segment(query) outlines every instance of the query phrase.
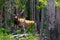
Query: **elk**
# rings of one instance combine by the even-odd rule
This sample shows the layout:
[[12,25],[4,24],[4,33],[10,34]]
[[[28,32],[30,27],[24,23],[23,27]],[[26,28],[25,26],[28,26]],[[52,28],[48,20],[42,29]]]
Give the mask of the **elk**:
[[21,28],[21,23],[25,22],[25,26],[24,24],[25,28],[29,28],[29,24],[33,23],[34,25],[34,21],[32,20],[26,20],[23,18],[19,18],[18,15],[14,15],[14,23],[17,27],[18,25],[18,28]]

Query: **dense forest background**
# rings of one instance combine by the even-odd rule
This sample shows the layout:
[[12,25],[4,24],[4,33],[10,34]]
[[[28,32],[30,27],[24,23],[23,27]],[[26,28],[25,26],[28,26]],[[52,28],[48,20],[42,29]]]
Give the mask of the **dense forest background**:
[[[60,26],[60,17],[59,19],[60,15],[60,0],[0,0],[0,33],[1,33],[0,37],[1,35],[0,40],[4,40],[6,37],[6,40],[11,40],[9,39],[14,40],[15,40],[15,39],[15,38],[11,38],[9,37],[14,36],[15,37],[14,35],[18,35],[21,36],[19,35],[25,34],[23,36],[26,34],[29,34],[28,36],[30,37],[28,39],[27,35],[26,36],[26,38],[23,38],[23,40],[54,40],[60,40],[60,28],[59,30]],[[15,36],[17,37],[16,40],[22,40],[21,38],[18,37],[19,36]],[[17,20],[18,21],[15,20],[16,18]],[[17,22],[19,23],[14,23]]]

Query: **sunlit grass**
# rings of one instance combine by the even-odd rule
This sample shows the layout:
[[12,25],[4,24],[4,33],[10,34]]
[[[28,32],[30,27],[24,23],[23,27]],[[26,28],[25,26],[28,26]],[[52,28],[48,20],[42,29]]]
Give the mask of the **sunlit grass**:
[[[15,33],[18,33],[16,34],[18,36],[18,38],[15,38],[13,37],[13,34],[8,31],[7,29],[3,28],[0,29],[0,40],[14,40],[17,39],[17,40],[37,40],[36,36],[31,33],[29,36],[25,36],[25,37],[19,37],[20,35],[22,35],[22,34],[19,34],[20,30],[17,30],[17,32],[15,31]],[[32,28],[31,31],[30,30],[27,30],[31,32],[32,31]],[[29,34],[29,32],[26,33]],[[29,28],[30,29],[30,28]],[[9,32],[9,33],[8,32]]]
[[11,35],[6,34],[2,34],[1,32],[0,36],[0,40],[16,40],[14,39],[23,40],[37,40],[37,38],[35,36],[31,35],[28,37],[23,37],[19,38],[19,35],[21,34],[17,34],[18,36],[18,38],[11,37],[14,35],[9,34]]

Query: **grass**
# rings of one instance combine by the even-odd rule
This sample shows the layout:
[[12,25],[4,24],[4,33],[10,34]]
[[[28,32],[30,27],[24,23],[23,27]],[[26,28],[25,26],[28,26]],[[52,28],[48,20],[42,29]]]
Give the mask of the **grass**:
[[[27,28],[26,29],[26,33],[31,35],[25,37],[21,37],[21,39],[19,36],[22,34],[20,34],[21,30],[19,29],[16,31],[9,30],[4,28],[0,28],[0,40],[16,40],[14,39],[19,40],[37,40],[37,36],[36,38],[35,33],[34,24],[32,22],[29,26],[31,27]],[[11,37],[13,36],[13,34],[19,35],[17,36],[19,37],[18,38]]]
[[[1,33],[0,36],[0,40],[16,40],[14,39],[21,40],[37,40],[37,38],[35,36],[31,35],[29,37],[25,37],[17,38],[12,37],[12,35],[10,33],[9,35],[5,33]],[[19,35],[20,35],[20,34],[19,33]]]
[[36,36],[31,33],[31,35],[27,37],[23,37],[19,38],[19,37],[21,34],[17,33],[20,32],[20,31],[17,32],[16,36],[17,34],[18,36],[18,38],[11,37],[13,36],[7,29],[1,28],[0,29],[0,40],[16,40],[14,39],[19,40],[37,40]]

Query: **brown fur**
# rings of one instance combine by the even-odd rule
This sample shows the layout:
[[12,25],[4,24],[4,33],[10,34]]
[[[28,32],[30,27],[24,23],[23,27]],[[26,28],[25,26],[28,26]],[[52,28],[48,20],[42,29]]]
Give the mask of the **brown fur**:
[[17,23],[16,24],[18,27],[19,29],[21,27],[21,23],[24,22],[25,22],[25,28],[29,28],[29,24],[33,23],[34,25],[34,21],[32,20],[26,20],[23,18],[18,18],[16,15],[14,19],[14,20],[17,19]]

